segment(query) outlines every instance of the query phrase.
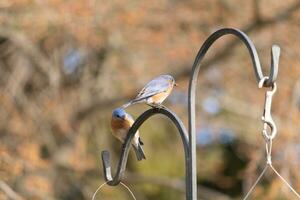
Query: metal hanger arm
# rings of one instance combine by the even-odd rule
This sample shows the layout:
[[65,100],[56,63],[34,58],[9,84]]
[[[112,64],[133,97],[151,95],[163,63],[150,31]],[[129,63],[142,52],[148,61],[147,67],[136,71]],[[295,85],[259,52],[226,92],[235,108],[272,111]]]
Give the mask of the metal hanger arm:
[[126,167],[129,152],[131,145],[131,140],[133,139],[134,135],[139,128],[147,119],[156,114],[163,114],[171,120],[178,130],[181,137],[185,154],[186,177],[186,191],[187,199],[190,199],[191,191],[191,173],[189,163],[190,158],[189,151],[189,146],[188,135],[186,130],[181,120],[177,116],[176,114],[169,110],[165,108],[154,108],[146,111],[138,117],[128,133],[124,145],[123,143],[121,155],[118,164],[117,169],[114,176],[112,175],[112,171],[110,163],[110,155],[108,151],[102,151],[102,161],[105,180],[106,180],[108,185],[114,186],[119,184],[124,174]]

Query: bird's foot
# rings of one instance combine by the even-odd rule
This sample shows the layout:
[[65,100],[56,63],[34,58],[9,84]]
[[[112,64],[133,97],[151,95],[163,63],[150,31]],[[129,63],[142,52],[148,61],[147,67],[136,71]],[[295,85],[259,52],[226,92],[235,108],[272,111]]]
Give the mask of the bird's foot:
[[148,104],[149,106],[155,109],[166,109],[166,107],[164,105],[160,104]]

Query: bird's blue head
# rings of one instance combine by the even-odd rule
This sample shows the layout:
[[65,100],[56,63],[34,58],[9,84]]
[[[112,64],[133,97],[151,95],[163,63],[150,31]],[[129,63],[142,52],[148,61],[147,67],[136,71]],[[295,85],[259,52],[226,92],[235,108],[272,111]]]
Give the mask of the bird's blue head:
[[126,114],[125,110],[121,108],[118,108],[114,110],[113,109],[112,116],[118,119],[120,119],[124,120],[126,118]]
[[163,78],[167,80],[171,83],[173,83],[171,84],[177,86],[177,83],[175,83],[175,80],[173,76],[169,75],[161,75]]

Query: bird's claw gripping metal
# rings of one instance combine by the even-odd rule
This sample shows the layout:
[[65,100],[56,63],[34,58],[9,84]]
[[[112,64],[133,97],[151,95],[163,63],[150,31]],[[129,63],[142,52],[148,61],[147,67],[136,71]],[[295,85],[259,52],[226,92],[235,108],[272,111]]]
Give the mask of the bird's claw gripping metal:
[[[273,140],[277,133],[277,128],[275,123],[271,115],[272,99],[277,89],[276,83],[273,83],[272,86],[272,90],[266,91],[265,98],[264,112],[263,113],[262,120],[264,124],[263,131],[262,131],[264,138],[268,141]],[[259,88],[262,88],[264,84],[264,82],[268,80],[268,77],[264,77],[259,83]],[[268,128],[269,128],[271,132],[268,132]]]

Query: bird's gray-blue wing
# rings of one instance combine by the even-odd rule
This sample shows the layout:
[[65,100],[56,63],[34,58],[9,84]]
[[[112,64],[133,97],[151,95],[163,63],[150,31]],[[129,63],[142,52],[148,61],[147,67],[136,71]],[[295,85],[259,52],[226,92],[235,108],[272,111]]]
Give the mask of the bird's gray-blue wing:
[[164,92],[167,91],[170,86],[170,82],[165,79],[161,77],[157,77],[159,78],[154,79],[147,84],[140,92],[135,99],[135,100],[139,100],[147,98],[152,96],[158,93]]

